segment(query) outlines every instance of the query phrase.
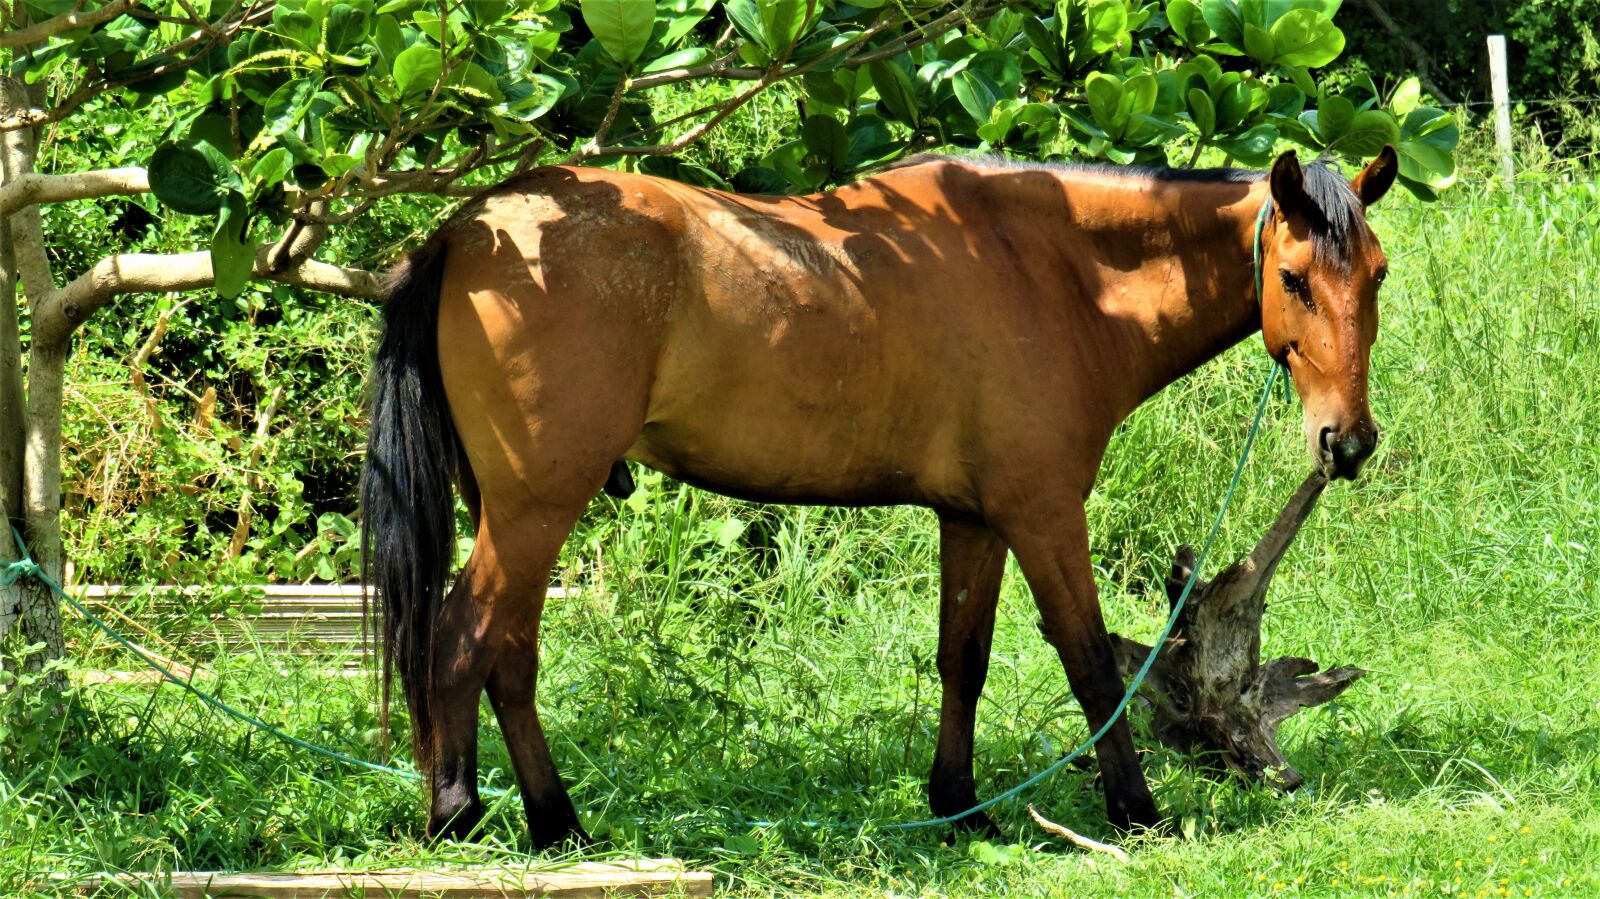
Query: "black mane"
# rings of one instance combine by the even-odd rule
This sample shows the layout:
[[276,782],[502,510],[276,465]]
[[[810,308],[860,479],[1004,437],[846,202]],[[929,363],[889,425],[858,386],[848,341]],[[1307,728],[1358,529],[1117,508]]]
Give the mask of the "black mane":
[[[1366,232],[1363,207],[1332,159],[1323,157],[1302,166],[1305,192],[1310,206],[1305,210],[1315,251],[1319,257],[1347,265],[1352,242]],[[1227,167],[1194,169],[1141,165],[1122,166],[1100,163],[1034,162],[991,155],[958,156],[937,154],[919,154],[889,167],[900,168],[935,162],[950,162],[990,169],[1079,173],[1169,183],[1255,183],[1266,179],[1268,171]]]

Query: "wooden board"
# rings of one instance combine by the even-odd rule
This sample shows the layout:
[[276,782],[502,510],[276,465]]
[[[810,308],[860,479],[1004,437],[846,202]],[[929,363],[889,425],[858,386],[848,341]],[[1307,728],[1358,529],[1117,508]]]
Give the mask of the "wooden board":
[[[362,588],[360,584],[273,584],[226,588],[251,592],[260,611],[210,618],[209,625],[196,628],[177,641],[181,644],[221,643],[234,648],[257,647],[272,652],[287,652],[300,655],[339,656],[349,665],[357,665],[370,651],[370,642],[363,642],[363,615]],[[80,597],[89,608],[117,610],[130,597],[154,596],[155,609],[179,608],[193,597],[215,587],[88,585],[76,589]],[[556,600],[575,595],[576,591],[552,586],[547,598]],[[112,614],[112,625],[120,624]]]
[[267,899],[337,899],[341,897],[383,896],[398,899],[480,899],[484,897],[559,897],[563,899],[601,899],[605,897],[712,896],[713,876],[709,871],[685,871],[681,863],[670,859],[646,859],[622,862],[586,862],[535,869],[502,868],[436,872],[409,870],[363,872],[325,871],[271,873],[174,872],[170,874],[122,874],[90,879],[79,886],[80,893],[89,894],[112,882],[122,886],[157,885],[180,899],[210,899],[216,897]]

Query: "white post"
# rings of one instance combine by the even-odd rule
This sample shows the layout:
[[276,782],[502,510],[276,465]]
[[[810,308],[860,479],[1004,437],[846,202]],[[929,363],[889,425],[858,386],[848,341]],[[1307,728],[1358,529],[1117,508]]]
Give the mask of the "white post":
[[1488,36],[1488,46],[1490,61],[1496,139],[1503,174],[1509,185],[1514,181],[1515,169],[1512,145],[1506,43],[1504,36],[1496,34]]

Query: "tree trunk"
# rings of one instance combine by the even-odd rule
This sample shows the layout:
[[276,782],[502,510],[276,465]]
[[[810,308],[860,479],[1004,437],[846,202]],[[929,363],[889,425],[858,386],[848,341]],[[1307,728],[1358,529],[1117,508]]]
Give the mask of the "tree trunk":
[[[1184,752],[1207,754],[1250,779],[1292,790],[1305,779],[1288,764],[1277,743],[1278,726],[1302,708],[1331,701],[1366,672],[1356,667],[1333,668],[1317,674],[1319,666],[1309,659],[1284,657],[1261,663],[1261,625],[1267,589],[1278,565],[1328,482],[1315,472],[1305,480],[1252,553],[1223,571],[1214,581],[1197,580],[1168,641],[1151,668],[1140,694],[1152,709],[1152,730],[1160,742]],[[1189,546],[1180,547],[1165,585],[1170,602],[1175,605],[1194,569],[1195,557]],[[1131,677],[1147,659],[1152,647],[1112,634],[1123,677]]]
[[[0,220],[0,563],[16,560],[21,555],[14,543],[11,526],[21,526],[25,418],[15,261],[9,222]],[[23,584],[0,585],[0,647],[4,646],[19,614],[24,588]],[[0,186],[11,180],[10,154],[0,152]],[[13,112],[5,101],[6,92],[0,91],[0,118]],[[0,662],[9,661],[0,652]]]
[[[43,327],[35,314],[31,336],[22,434],[21,495],[22,533],[33,558],[50,577],[61,583],[65,561],[61,538],[61,441],[63,386],[66,360],[70,349],[71,329]],[[14,214],[8,223],[13,266],[19,275],[31,309],[37,314],[40,302],[56,286],[45,249],[39,211],[31,205]],[[23,637],[29,644],[44,644],[42,653],[31,654],[25,662],[27,670],[37,670],[49,661],[65,656],[60,604],[48,586],[33,578],[21,583],[19,625]],[[31,129],[22,128],[0,135],[0,150],[7,178],[17,178],[34,171],[36,136]],[[25,109],[35,101],[27,85],[14,77],[0,79],[0,109]],[[66,686],[65,676],[58,672],[47,683],[60,690]]]

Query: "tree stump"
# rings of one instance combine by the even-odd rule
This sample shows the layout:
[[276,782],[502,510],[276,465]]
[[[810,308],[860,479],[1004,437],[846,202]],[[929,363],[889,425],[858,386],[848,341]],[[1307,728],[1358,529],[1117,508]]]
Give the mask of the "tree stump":
[[[1167,643],[1149,672],[1139,695],[1152,709],[1152,732],[1161,743],[1187,753],[1204,753],[1251,780],[1292,791],[1305,779],[1289,766],[1278,745],[1279,725],[1302,708],[1329,702],[1367,672],[1351,666],[1319,671],[1319,664],[1304,658],[1281,657],[1262,663],[1260,634],[1266,593],[1278,565],[1327,484],[1325,476],[1315,472],[1304,481],[1252,553],[1224,570],[1212,581],[1197,580]],[[1195,566],[1195,552],[1187,545],[1179,548],[1165,584],[1169,602],[1175,606]],[[1148,646],[1115,634],[1111,635],[1123,678],[1133,677],[1152,649]]]

